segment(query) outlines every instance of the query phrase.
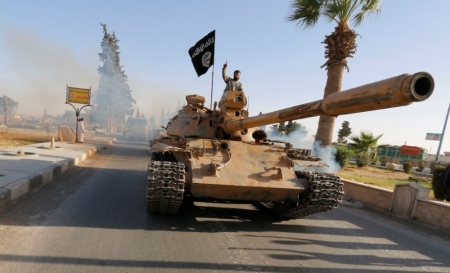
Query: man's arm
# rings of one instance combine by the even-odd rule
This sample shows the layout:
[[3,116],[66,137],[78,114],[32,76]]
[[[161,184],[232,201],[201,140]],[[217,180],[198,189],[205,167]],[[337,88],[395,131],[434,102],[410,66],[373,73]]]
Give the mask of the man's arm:
[[226,71],[227,65],[227,61],[223,66],[222,73],[222,77],[225,83],[227,83],[228,82],[230,78],[227,76]]

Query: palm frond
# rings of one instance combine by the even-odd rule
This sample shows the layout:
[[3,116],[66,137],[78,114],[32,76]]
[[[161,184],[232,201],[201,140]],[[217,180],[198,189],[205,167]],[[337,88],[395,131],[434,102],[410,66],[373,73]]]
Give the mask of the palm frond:
[[366,153],[372,154],[376,152],[378,139],[379,140],[383,135],[383,134],[376,136],[372,135],[374,134],[370,132],[360,132],[360,134],[358,135],[353,135],[348,139],[354,142],[353,146],[355,147],[356,151]]
[[337,21],[338,23],[342,23],[346,24],[350,21],[350,17],[354,11],[358,3],[357,1],[353,0],[333,0],[328,3],[324,9],[324,16],[327,17],[329,22],[333,21]]
[[321,11],[324,5],[328,3],[328,0],[294,0],[291,4],[293,11],[290,15],[286,17],[286,20],[289,21],[295,22],[301,27],[305,29],[312,27],[316,24],[319,19],[321,15]]
[[359,26],[362,22],[365,16],[367,15],[371,15],[375,13],[377,16],[381,9],[382,0],[360,0],[361,10],[357,13],[355,14],[351,20],[354,24],[354,26]]

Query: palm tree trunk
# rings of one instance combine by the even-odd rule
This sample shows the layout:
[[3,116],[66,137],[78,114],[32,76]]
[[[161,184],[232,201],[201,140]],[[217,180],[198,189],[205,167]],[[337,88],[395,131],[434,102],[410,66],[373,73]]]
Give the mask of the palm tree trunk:
[[[330,146],[332,143],[332,138],[334,127],[336,117],[332,116],[325,115],[321,115],[319,119],[318,127],[315,139],[315,142],[320,144],[320,146]],[[342,78],[344,70],[345,64],[341,62],[333,66],[329,69],[327,74],[328,76],[324,92],[324,98],[331,94],[341,91],[342,85]]]

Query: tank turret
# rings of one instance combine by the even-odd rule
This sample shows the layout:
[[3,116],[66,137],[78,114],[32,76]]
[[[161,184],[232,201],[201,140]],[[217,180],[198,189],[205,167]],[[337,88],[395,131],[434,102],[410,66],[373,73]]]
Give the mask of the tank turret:
[[232,91],[224,92],[218,104],[216,102],[213,109],[209,109],[204,106],[205,98],[199,95],[186,96],[187,103],[169,123],[165,134],[159,138],[149,141],[152,154],[148,169],[147,194],[147,210],[152,213],[177,213],[184,196],[188,194],[195,198],[253,202],[258,201],[281,218],[302,218],[312,214],[329,210],[338,206],[344,194],[343,184],[337,176],[330,172],[327,164],[320,159],[311,155],[311,150],[299,147],[293,147],[291,143],[278,140],[269,140],[261,141],[264,137],[258,126],[324,115],[336,116],[409,105],[413,102],[423,101],[430,97],[434,89],[434,81],[431,75],[425,72],[419,72],[411,75],[406,74],[332,94],[323,99],[256,116],[250,117],[246,109],[247,99],[243,91]]

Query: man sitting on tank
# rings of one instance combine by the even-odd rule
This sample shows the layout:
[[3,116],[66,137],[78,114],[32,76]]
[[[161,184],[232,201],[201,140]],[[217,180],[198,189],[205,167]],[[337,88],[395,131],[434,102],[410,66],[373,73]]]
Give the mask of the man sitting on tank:
[[222,76],[225,83],[226,83],[226,88],[225,86],[224,92],[231,91],[243,91],[243,87],[241,82],[239,81],[241,73],[239,70],[234,71],[234,77],[232,78],[228,77],[226,73],[227,63],[227,61],[223,66],[222,72]]

